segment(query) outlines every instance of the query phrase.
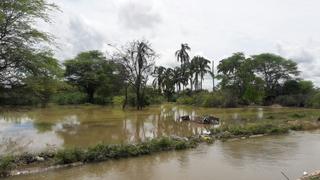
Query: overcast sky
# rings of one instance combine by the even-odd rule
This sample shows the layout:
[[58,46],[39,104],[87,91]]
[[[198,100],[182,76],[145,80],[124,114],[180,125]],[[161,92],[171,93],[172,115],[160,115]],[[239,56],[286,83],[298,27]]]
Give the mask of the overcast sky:
[[[247,55],[269,52],[275,53],[291,59],[297,62],[303,78],[314,81],[319,87],[320,83],[320,0],[314,0],[50,0],[59,6],[62,11],[53,15],[54,22],[49,25],[42,25],[43,29],[48,31],[55,35],[60,49],[56,51],[56,56],[62,60],[74,57],[80,51],[96,49],[106,51],[109,43],[120,45],[132,40],[144,38],[150,41],[160,56],[156,65],[173,66],[178,64],[173,53],[179,48],[181,43],[188,43],[192,50],[191,55],[202,55],[209,59],[218,61],[236,52],[243,52]],[[206,87],[210,87],[211,83],[207,80]]]

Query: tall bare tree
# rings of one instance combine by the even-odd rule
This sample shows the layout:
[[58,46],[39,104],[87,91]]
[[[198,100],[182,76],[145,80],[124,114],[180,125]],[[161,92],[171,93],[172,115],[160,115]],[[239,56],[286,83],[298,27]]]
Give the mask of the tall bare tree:
[[148,79],[152,72],[155,64],[155,60],[157,56],[155,52],[151,47],[151,45],[148,41],[144,40],[137,40],[129,43],[120,50],[116,58],[123,67],[125,71],[128,83],[130,84],[135,91],[136,95],[137,105],[137,109],[140,110],[144,107],[144,91],[147,84]]

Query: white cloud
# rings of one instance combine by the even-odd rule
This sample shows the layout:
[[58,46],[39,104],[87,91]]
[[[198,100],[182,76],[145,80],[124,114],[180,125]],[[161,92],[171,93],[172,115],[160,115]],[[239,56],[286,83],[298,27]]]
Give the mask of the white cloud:
[[320,75],[319,71],[320,65],[320,42],[316,42],[312,40],[308,40],[306,41],[302,41],[298,44],[290,43],[292,44],[283,43],[279,43],[277,46],[278,54],[293,60],[294,61],[298,63],[298,67],[301,72],[301,77],[310,80],[314,81],[317,85],[320,85]]
[[[226,0],[222,1],[217,0],[102,0],[57,0],[55,1],[64,12],[55,14],[54,18],[57,22],[50,26],[49,30],[58,37],[61,51],[57,51],[57,56],[63,59],[72,57],[81,50],[94,49],[104,50],[104,44],[111,43],[120,45],[131,40],[143,38],[148,39],[152,44],[155,50],[160,54],[160,58],[156,63],[166,66],[178,65],[173,53],[185,42],[191,46],[193,54],[199,52],[208,58],[214,60],[219,60],[234,53],[240,51],[250,55],[265,52],[276,53],[295,60],[299,65],[301,71],[306,71],[301,76],[314,80],[320,85],[318,70],[320,66],[320,44],[314,40],[320,39],[320,25],[318,21],[320,14],[318,10],[320,1],[316,0],[303,1],[299,0]],[[205,86],[210,88],[211,83],[208,79]]]
[[152,12],[152,6],[144,4],[145,3],[139,3],[127,2],[129,3],[125,3],[120,7],[118,15],[119,15],[119,22],[123,24],[124,28],[128,28],[134,30],[138,30],[144,28],[154,28],[157,24],[161,22],[161,17],[158,13],[154,12]]

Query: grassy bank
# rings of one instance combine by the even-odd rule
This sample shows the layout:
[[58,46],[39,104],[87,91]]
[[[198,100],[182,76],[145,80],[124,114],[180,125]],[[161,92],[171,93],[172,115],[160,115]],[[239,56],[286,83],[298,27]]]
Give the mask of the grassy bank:
[[293,131],[311,130],[320,128],[320,122],[317,120],[313,121],[307,120],[289,120],[283,119],[285,120],[268,120],[253,122],[246,123],[239,125],[234,125],[230,124],[224,125],[218,128],[211,128],[210,130],[211,136],[212,136],[218,139],[224,139],[240,137],[245,137],[257,135],[269,135],[284,134],[289,132],[290,130]]
[[196,147],[200,140],[196,138],[183,139],[185,138],[174,138],[162,137],[164,138],[155,139],[137,144],[117,145],[108,145],[100,144],[90,148],[86,149],[81,149],[77,148],[60,150],[56,152],[45,152],[38,154],[24,154],[17,156],[8,156],[0,158],[0,177],[9,176],[11,171],[14,170],[24,169],[26,167],[30,167],[38,165],[47,166],[59,165],[68,164],[79,162],[87,163],[105,161],[111,159],[116,159],[123,158],[132,157],[150,154],[157,152],[164,151],[175,150],[179,150]]

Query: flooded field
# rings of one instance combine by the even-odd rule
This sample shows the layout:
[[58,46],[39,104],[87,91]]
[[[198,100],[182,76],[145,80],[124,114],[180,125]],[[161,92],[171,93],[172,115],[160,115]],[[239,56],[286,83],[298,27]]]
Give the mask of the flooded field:
[[165,105],[149,107],[142,111],[129,110],[123,111],[118,108],[95,106],[68,106],[52,107],[44,109],[18,110],[2,110],[0,114],[0,154],[6,154],[28,152],[37,152],[52,149],[70,147],[86,147],[94,145],[101,142],[113,144],[144,141],[147,138],[173,135],[182,136],[189,136],[199,134],[211,126],[198,124],[190,122],[179,122],[179,116],[186,115],[199,116],[212,114],[220,118],[222,123],[231,123],[233,124],[254,121],[259,121],[267,118],[274,119],[288,118],[295,113],[303,113],[307,116],[303,118],[315,119],[319,114],[317,110],[308,109],[282,108],[244,108],[224,109],[202,108],[190,107],[167,104]]
[[201,179],[211,179],[228,180],[232,179],[241,180],[279,180],[286,179],[281,175],[281,171],[285,173],[291,179],[296,179],[302,175],[303,171],[311,172],[316,169],[320,169],[320,158],[319,154],[320,150],[320,131],[314,131],[312,132],[294,132],[289,135],[271,136],[243,140],[222,142],[218,141],[211,145],[202,145],[195,149],[183,151],[175,151],[161,153],[139,157],[86,165],[79,167],[64,169],[26,176],[14,177],[8,178],[11,180],[35,180],[46,179],[50,180],[59,179],[69,180],[70,179],[77,179],[81,180],[90,179],[130,180],[169,180],[182,179],[186,180]]

